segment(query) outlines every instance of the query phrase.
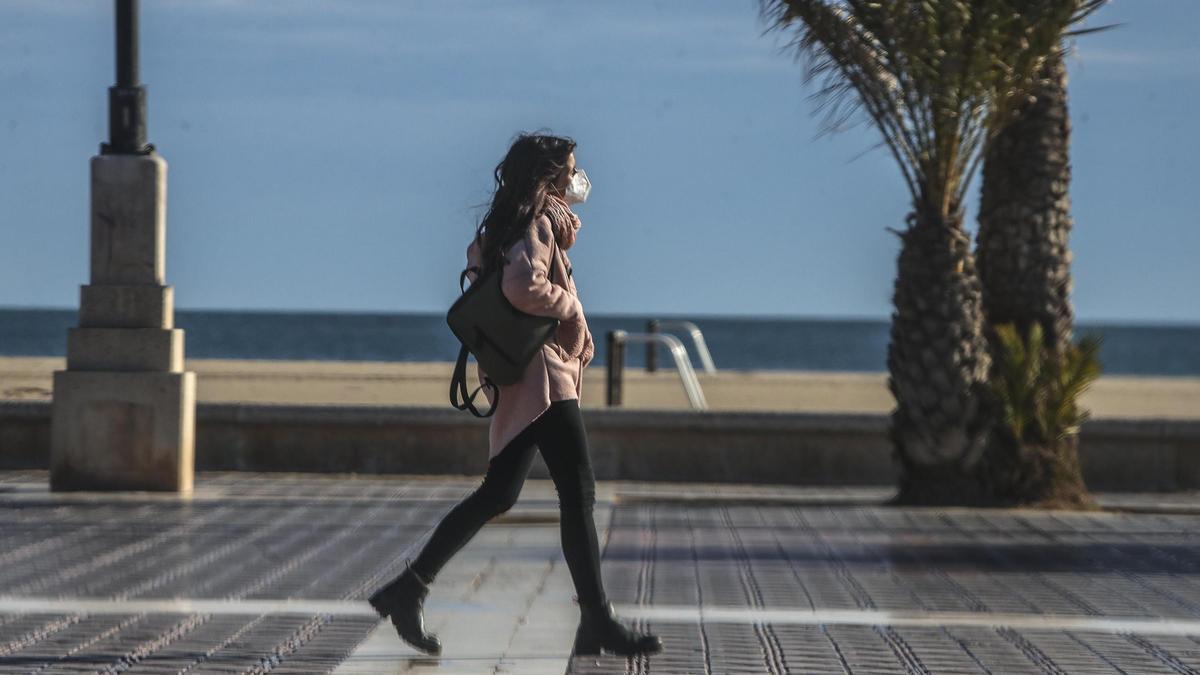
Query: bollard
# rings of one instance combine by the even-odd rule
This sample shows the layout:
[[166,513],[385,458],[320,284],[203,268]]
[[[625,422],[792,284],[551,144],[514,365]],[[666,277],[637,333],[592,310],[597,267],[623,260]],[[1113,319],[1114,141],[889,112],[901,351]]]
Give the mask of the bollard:
[[621,330],[607,331],[606,342],[606,402],[608,406],[622,406],[623,394],[622,388],[625,342],[625,331]]
[[[656,343],[652,341],[647,343],[646,348],[645,370],[649,373],[656,372],[657,363],[656,362]],[[655,319],[647,321],[646,328],[647,333],[651,334],[655,334],[659,332],[659,321]]]

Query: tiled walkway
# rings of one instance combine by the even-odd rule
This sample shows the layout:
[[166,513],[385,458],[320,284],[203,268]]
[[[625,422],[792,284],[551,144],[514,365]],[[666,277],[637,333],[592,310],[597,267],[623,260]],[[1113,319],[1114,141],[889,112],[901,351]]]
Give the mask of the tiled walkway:
[[1129,512],[1085,513],[882,508],[880,491],[601,483],[597,508],[608,593],[627,623],[659,633],[667,648],[651,658],[574,658],[569,655],[577,615],[568,574],[561,556],[553,485],[530,479],[516,508],[487,526],[441,573],[427,602],[426,620],[446,646],[441,658],[424,657],[400,641],[362,599],[393,575],[445,511],[477,484],[479,479],[201,472],[192,500],[142,493],[48,493],[45,471],[0,472],[0,673],[116,672],[455,673],[1200,673],[1200,502],[1195,495],[1104,497]]
[[[715,673],[768,672],[977,673],[1078,672],[1172,673],[1200,671],[1200,518],[1192,515],[1034,513],[835,506],[699,505],[647,502],[616,509],[604,564],[614,598],[644,607],[626,613],[648,619],[643,624],[677,647],[639,666],[649,672]],[[611,672],[608,665],[594,670],[574,663],[573,672]]]

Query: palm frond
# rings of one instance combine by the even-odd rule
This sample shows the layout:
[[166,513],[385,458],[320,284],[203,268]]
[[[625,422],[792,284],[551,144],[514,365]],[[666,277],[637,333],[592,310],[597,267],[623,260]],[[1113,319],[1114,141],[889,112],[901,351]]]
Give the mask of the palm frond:
[[1082,395],[1099,376],[1101,371],[1098,355],[1101,343],[1099,338],[1087,337],[1058,354],[1045,345],[1040,324],[1034,323],[1024,337],[1013,323],[995,326],[997,348],[990,385],[1000,405],[1002,427],[1015,441],[1042,444],[1062,440],[1077,433],[1089,414],[1078,405]]
[[1064,38],[1071,38],[1108,31],[1125,25],[1124,23],[1117,23],[1115,24],[1109,24],[1088,28],[1084,28],[1068,31],[1064,33]]
[[1056,53],[1068,28],[1094,13],[1105,0],[760,0],[760,12],[772,31],[792,31],[787,45],[806,66],[806,81],[821,80],[817,93],[828,128],[834,121],[840,126],[862,111],[880,132],[897,162],[915,204],[942,216],[954,215],[962,208],[965,192],[980,161],[983,148],[1028,97],[1044,60]]
[[894,5],[869,4],[850,0],[846,4],[801,0],[794,2],[764,2],[761,7],[771,30],[795,29],[792,39],[787,45],[805,65],[806,82],[821,81],[818,92],[827,126],[836,121],[840,126],[855,112],[863,111],[879,130],[886,145],[898,163],[910,193],[916,198],[920,178],[915,172],[919,164],[915,144],[910,136],[896,99],[897,79],[887,68],[887,54],[884,46],[870,29],[869,22],[860,21],[856,12],[872,16]]

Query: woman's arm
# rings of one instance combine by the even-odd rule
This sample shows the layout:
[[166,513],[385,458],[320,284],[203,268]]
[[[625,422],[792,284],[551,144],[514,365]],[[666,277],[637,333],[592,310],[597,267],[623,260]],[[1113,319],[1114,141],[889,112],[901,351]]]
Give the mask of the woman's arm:
[[502,291],[507,299],[518,309],[529,314],[553,317],[567,322],[582,315],[582,307],[577,297],[548,279],[548,271],[552,263],[553,247],[553,235],[548,217],[543,215],[536,218],[524,237],[510,248],[507,257],[510,263],[503,268]]

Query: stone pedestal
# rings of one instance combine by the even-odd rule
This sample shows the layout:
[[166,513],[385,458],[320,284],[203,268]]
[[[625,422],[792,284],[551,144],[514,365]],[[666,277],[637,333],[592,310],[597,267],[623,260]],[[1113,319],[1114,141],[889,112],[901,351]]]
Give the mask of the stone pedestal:
[[157,490],[190,494],[193,486],[194,456],[195,373],[184,371],[184,333],[173,325],[173,288],[165,284],[166,163],[160,155],[100,155],[91,160],[91,284],[82,286],[79,326],[67,331],[67,369],[54,372],[51,436],[50,490]]

